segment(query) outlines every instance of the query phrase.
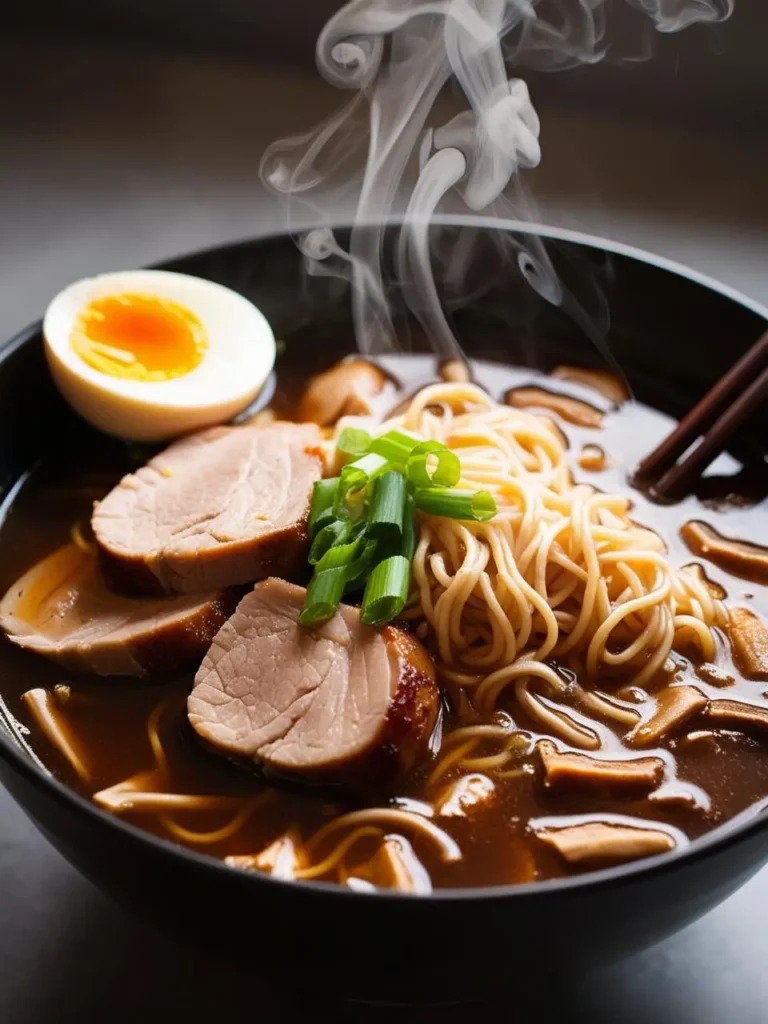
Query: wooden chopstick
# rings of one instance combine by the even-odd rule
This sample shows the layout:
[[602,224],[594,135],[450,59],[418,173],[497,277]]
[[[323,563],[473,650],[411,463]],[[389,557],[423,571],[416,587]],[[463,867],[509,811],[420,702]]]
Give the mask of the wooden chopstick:
[[692,481],[701,474],[719,453],[723,451],[731,437],[749,417],[768,401],[768,366],[766,368],[724,413],[711,429],[705,433],[700,444],[696,446],[689,456],[666,472],[652,488],[659,496],[672,496],[687,490]]
[[[640,463],[636,475],[639,480],[647,480],[651,477],[661,475],[652,490],[662,498],[678,494],[692,483],[724,448],[731,437],[747,418],[768,400],[768,332],[766,332],[683,419],[675,430]],[[703,434],[702,442],[683,461],[675,465],[676,460]]]
[[712,426],[733,395],[743,388],[745,383],[768,364],[768,332],[766,332],[687,414],[665,440],[640,463],[637,470],[638,477],[648,477],[660,474],[669,469],[698,436]]

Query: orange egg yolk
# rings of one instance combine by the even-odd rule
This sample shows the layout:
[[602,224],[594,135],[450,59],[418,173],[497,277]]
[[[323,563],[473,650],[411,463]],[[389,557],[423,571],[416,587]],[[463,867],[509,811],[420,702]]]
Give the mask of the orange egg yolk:
[[71,339],[72,348],[87,365],[109,376],[148,382],[166,381],[189,373],[199,365],[207,349],[207,338],[202,324],[190,310],[167,299],[149,295],[123,294],[95,299],[79,313]]

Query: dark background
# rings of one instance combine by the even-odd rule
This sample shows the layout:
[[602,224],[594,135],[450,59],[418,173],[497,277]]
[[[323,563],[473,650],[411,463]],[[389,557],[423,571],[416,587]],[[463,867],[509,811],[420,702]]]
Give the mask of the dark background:
[[[765,104],[768,91],[765,52],[759,41],[768,35],[768,7],[757,0],[739,0],[734,17],[724,24],[693,26],[681,33],[665,35],[654,32],[646,16],[619,0],[607,0],[610,50],[601,65],[569,73],[568,90],[553,82],[549,74],[533,74],[529,79],[538,99],[617,109],[673,119],[680,115],[745,131],[768,130],[768,115]],[[312,63],[315,40],[326,19],[341,5],[333,0],[182,0],[40,0],[34,3],[7,0],[6,25],[39,36],[100,39],[115,38],[144,45],[149,41],[179,51],[225,53],[251,61],[270,61],[307,67]],[[653,66],[641,58],[653,52]]]
[[[271,139],[310,127],[340,100],[314,73],[312,51],[315,34],[335,4],[322,0],[38,0],[0,0],[0,341],[40,313],[59,286],[93,271],[145,264],[190,249],[269,231],[283,223],[283,214],[258,185],[259,154]],[[762,43],[768,36],[768,6],[758,0],[739,0],[730,23],[667,37],[647,33],[624,3],[610,3],[615,45],[604,64],[564,74],[527,74],[542,120],[543,164],[527,178],[544,220],[600,233],[677,258],[768,303],[768,68]],[[256,971],[246,977],[212,965],[135,921],[102,897],[54,852],[4,793],[0,792],[0,1024],[289,1019],[388,1021],[396,1011],[337,1005],[329,993],[298,994],[302,960],[322,936],[296,936],[296,991],[276,992]],[[535,1007],[522,1002],[512,982],[505,1004],[402,1014],[408,1020],[509,1019],[522,1022],[553,1018],[616,1024],[720,1024],[729,1019],[750,1024],[768,1021],[768,875],[764,872],[727,903],[691,928],[633,960],[561,990],[554,986]],[[655,57],[642,63],[619,58],[643,53],[651,40]],[[332,216],[349,216],[348,199],[328,207]],[[424,943],[451,941],[449,936],[424,935]],[[268,929],[269,921],[253,921],[253,929]]]

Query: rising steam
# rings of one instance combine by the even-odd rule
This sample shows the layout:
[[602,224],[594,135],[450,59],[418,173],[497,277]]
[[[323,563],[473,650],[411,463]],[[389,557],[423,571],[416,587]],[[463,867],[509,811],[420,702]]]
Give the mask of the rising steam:
[[[523,79],[507,77],[507,66],[567,67],[600,61],[606,50],[606,6],[603,0],[352,0],[330,19],[317,40],[317,64],[326,81],[355,95],[337,114],[308,134],[275,142],[265,153],[261,168],[263,183],[285,197],[300,196],[305,201],[332,176],[347,176],[367,141],[367,153],[348,252],[342,249],[328,227],[312,230],[299,241],[311,274],[343,274],[352,280],[353,314],[358,347],[369,354],[397,347],[381,264],[384,228],[412,160],[418,160],[418,178],[411,192],[397,244],[396,269],[408,305],[423,324],[437,352],[455,356],[460,350],[440,304],[432,267],[429,226],[434,212],[450,189],[456,189],[471,210],[525,216],[530,208],[518,171],[540,163],[539,121]],[[696,22],[720,22],[731,14],[734,0],[626,0],[649,16],[660,32],[674,32]],[[534,239],[523,249],[516,241],[518,264],[526,279],[549,301],[578,309],[564,292],[542,245]],[[470,107],[442,126],[428,126],[429,118],[440,92],[451,78],[461,89]],[[464,266],[460,254],[451,271],[455,280]]]

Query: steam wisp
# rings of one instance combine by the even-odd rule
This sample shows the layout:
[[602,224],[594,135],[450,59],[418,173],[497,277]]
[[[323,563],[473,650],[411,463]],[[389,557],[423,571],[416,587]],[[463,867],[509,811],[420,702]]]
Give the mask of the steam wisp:
[[[396,272],[405,300],[424,327],[438,355],[454,358],[461,351],[440,302],[432,264],[430,227],[434,213],[450,190],[456,190],[470,209],[526,219],[532,211],[518,172],[540,163],[539,121],[523,79],[507,75],[507,67],[528,64],[557,69],[599,61],[606,51],[607,5],[601,0],[352,0],[330,19],[317,40],[317,64],[326,81],[355,95],[339,112],[310,133],[277,142],[266,151],[261,166],[262,179],[274,192],[308,201],[331,177],[345,174],[367,140],[367,151],[348,252],[339,245],[329,227],[314,229],[299,240],[310,274],[342,274],[351,280],[354,324],[359,349],[369,355],[397,348],[383,268],[383,235],[410,165],[418,160],[418,175],[409,196],[396,248]],[[626,0],[651,18],[660,32],[675,32],[697,22],[719,22],[732,14],[733,0]],[[525,245],[511,237],[504,243],[516,248],[519,269],[533,287],[550,302],[565,306],[589,331],[589,319],[572,296],[566,295],[541,242],[532,237]],[[466,98],[468,108],[440,126],[428,124],[439,95],[452,79]],[[469,252],[466,248],[452,264],[452,280],[456,286]]]

